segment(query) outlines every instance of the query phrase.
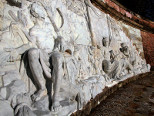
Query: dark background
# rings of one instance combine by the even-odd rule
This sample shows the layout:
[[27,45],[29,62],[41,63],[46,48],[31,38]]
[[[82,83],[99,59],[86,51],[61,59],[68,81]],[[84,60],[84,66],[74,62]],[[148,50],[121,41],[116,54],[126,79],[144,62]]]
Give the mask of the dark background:
[[115,0],[117,1],[128,9],[134,12],[135,13],[136,13],[142,16],[143,17],[144,17],[152,21],[154,21],[154,0]]

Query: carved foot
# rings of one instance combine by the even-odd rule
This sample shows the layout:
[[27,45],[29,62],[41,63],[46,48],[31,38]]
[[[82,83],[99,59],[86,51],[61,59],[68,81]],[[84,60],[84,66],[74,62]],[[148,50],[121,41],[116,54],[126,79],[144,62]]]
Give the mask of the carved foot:
[[55,102],[52,104],[51,111],[57,112],[57,110],[58,112],[61,107],[60,103],[58,101],[56,102]]
[[42,89],[36,92],[36,93],[31,96],[31,98],[33,101],[37,101],[41,99],[43,96],[47,95],[47,90],[46,89]]

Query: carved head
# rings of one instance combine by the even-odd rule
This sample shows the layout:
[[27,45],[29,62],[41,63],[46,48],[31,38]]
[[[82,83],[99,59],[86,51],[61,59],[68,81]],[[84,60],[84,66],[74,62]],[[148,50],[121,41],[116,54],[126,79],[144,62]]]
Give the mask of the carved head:
[[109,53],[112,54],[113,54],[113,50],[110,50]]
[[105,37],[103,37],[102,41],[102,45],[106,47],[109,46],[109,38]]
[[116,58],[115,57],[113,50],[111,50],[109,51],[110,55],[110,58],[112,59]]
[[36,17],[34,18],[45,19],[46,16],[45,11],[41,4],[42,3],[36,2],[38,3],[34,2],[31,6],[30,12],[32,16]]
[[126,43],[121,43],[121,47],[123,48],[120,48],[120,51],[123,52],[127,52],[128,50],[128,45],[127,47]]
[[121,43],[121,47],[123,48],[127,46],[126,43]]

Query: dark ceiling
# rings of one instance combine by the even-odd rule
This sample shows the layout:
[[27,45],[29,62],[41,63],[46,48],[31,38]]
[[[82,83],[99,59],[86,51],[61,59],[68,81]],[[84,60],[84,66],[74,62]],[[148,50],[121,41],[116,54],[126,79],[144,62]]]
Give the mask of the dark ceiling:
[[136,13],[142,16],[143,17],[144,17],[152,21],[154,21],[154,0],[115,0],[117,1],[128,9],[134,12],[135,13]]

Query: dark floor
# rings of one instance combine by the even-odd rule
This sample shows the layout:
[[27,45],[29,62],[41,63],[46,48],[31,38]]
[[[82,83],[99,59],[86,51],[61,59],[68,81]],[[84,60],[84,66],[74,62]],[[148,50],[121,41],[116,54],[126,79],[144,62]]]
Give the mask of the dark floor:
[[147,75],[144,76],[144,77],[130,83],[121,88],[114,93],[109,96],[105,101],[101,102],[99,106],[92,110],[90,115],[88,116],[154,116],[154,72],[150,72],[147,77]]

